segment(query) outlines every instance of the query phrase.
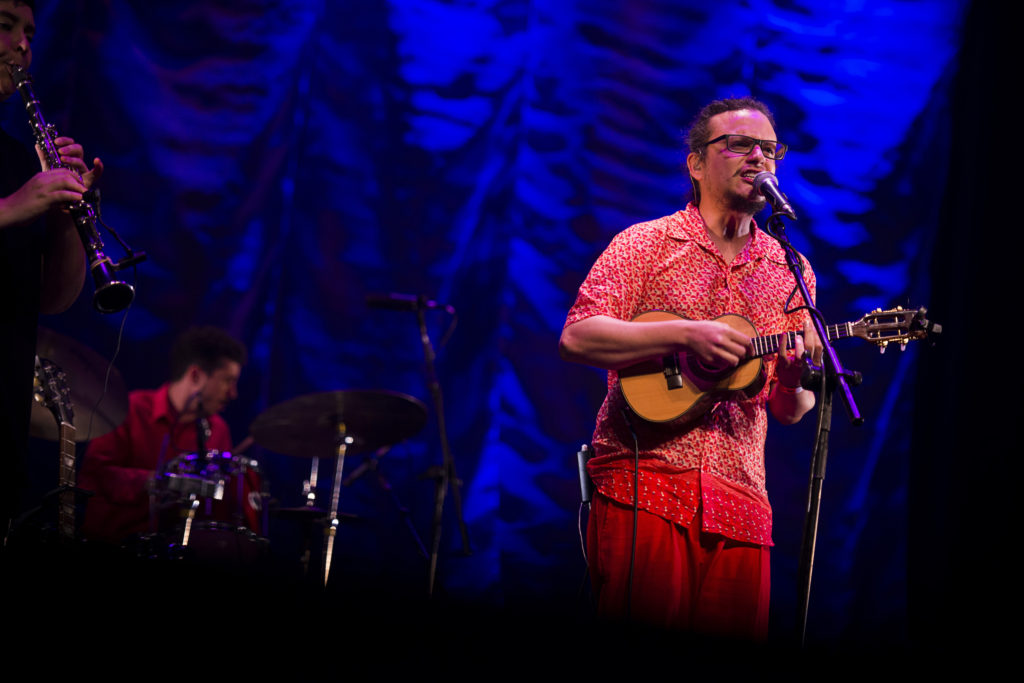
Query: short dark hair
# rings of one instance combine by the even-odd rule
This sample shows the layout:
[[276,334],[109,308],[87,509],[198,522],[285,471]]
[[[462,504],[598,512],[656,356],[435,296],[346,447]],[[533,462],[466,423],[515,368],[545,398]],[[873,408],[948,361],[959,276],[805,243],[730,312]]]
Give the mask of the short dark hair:
[[177,337],[172,347],[170,358],[171,381],[181,379],[191,365],[196,364],[204,373],[211,374],[227,361],[234,361],[243,366],[248,358],[245,346],[222,329],[212,326],[200,326],[187,329]]
[[[751,96],[746,96],[741,98],[730,98],[714,100],[703,107],[694,120],[687,133],[687,143],[690,153],[696,153],[703,157],[710,137],[710,119],[719,114],[731,111],[746,110],[754,110],[760,112],[767,118],[773,129],[777,128],[773,114],[766,104]],[[700,192],[699,183],[691,177],[694,190],[694,202],[699,205],[700,201]]]

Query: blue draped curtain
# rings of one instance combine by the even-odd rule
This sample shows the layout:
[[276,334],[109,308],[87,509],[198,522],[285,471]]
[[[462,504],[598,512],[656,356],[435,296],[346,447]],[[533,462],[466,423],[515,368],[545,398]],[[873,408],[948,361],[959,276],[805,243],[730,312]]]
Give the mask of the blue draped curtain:
[[[225,414],[238,441],[259,411],[302,393],[348,388],[390,388],[428,400],[418,331],[412,314],[367,308],[364,295],[381,290],[427,294],[458,309],[458,327],[437,359],[473,553],[463,557],[450,497],[446,511],[441,576],[445,592],[463,599],[497,606],[532,603],[571,610],[584,568],[578,542],[575,449],[589,438],[604,386],[603,373],[559,361],[556,341],[578,285],[611,236],[631,224],[673,212],[686,203],[683,133],[698,108],[712,98],[753,94],[774,107],[780,136],[793,150],[778,170],[782,185],[800,214],[790,237],[816,268],[819,306],[831,323],[855,319],[872,308],[928,303],[928,262],[948,161],[950,83],[956,71],[965,1],[867,2],[615,0],[192,1],[166,2],[54,0],[38,8],[33,73],[47,117],[105,162],[103,217],[150,258],[138,268],[138,298],[127,317],[118,365],[132,389],[160,384],[169,340],[188,323],[218,323],[246,342],[251,352],[239,399]],[[817,638],[872,635],[900,639],[906,622],[907,431],[919,347],[880,356],[869,344],[846,344],[844,361],[866,375],[858,396],[868,425],[856,430],[836,411],[811,616]],[[791,429],[772,426],[767,450],[768,490],[776,510],[773,593],[775,629],[790,627],[813,419]],[[398,516],[366,478],[347,490],[342,504],[372,522],[343,532],[346,565],[397,577],[421,589],[426,577]],[[381,460],[421,534],[429,536],[432,489],[418,474],[440,461],[437,429],[432,426]],[[111,357],[121,318],[92,312],[87,292],[71,312],[42,322]],[[308,462],[266,452],[261,458],[276,498],[294,505]],[[3,106],[4,128],[25,135],[19,106]],[[450,322],[439,312],[427,320],[435,343]]]

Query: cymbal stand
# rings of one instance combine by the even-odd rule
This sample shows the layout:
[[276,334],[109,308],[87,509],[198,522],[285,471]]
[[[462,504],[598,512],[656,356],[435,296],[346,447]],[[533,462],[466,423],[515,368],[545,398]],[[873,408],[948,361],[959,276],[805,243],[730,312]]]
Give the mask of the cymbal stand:
[[326,588],[330,571],[335,539],[340,522],[338,512],[344,462],[347,446],[355,440],[346,434],[346,425],[342,420],[337,423],[337,457],[332,494],[330,515],[331,519],[325,538],[323,584]]
[[310,477],[303,481],[303,496],[305,500],[305,506],[308,508],[315,508],[316,504],[316,491],[318,479],[319,457],[312,458]]
[[[318,473],[320,457],[313,457],[311,464],[311,470],[309,478],[303,481],[303,494],[305,508],[311,512],[316,510],[316,503],[318,479]],[[303,551],[301,559],[302,573],[304,580],[308,577],[311,554],[311,549],[312,521],[306,517],[303,522]]]

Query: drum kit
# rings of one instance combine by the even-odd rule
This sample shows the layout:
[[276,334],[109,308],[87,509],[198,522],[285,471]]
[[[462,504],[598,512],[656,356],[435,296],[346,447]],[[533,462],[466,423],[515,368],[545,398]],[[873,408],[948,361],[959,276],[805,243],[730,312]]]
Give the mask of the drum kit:
[[[309,547],[301,560],[304,572],[327,586],[341,522],[350,517],[339,509],[342,487],[368,470],[376,468],[377,458],[391,447],[418,434],[426,424],[427,407],[416,398],[397,392],[381,390],[343,390],[305,394],[269,407],[251,423],[250,436],[232,452],[211,451],[179,454],[164,463],[152,478],[149,491],[152,510],[159,510],[161,519],[176,518],[172,532],[161,528],[132,547],[138,555],[219,563],[237,568],[257,563],[269,553],[269,540],[256,531],[269,529],[268,514],[323,527],[323,546],[317,569],[309,568]],[[118,371],[93,351],[74,340],[41,328],[37,348],[37,389],[31,424],[32,436],[62,443],[61,482],[52,495],[64,500],[71,496],[70,514],[74,509],[74,499],[90,495],[75,488],[74,443],[89,440],[115,429],[126,416],[129,395]],[[253,442],[269,452],[310,461],[310,474],[302,484],[303,506],[271,509],[260,489],[260,462],[245,453]],[[335,461],[329,500],[318,501],[317,482],[321,460],[329,458]],[[345,457],[356,454],[367,456],[358,469],[343,480]],[[246,524],[245,505],[262,511],[262,521]],[[429,556],[411,523],[406,520],[423,559]],[[65,535],[75,536],[73,518],[69,526],[64,520]]]

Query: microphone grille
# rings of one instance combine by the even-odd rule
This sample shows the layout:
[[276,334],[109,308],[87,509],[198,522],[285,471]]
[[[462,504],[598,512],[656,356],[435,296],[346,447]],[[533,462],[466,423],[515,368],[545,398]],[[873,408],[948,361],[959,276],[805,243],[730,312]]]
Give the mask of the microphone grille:
[[759,191],[766,182],[771,182],[777,185],[777,179],[775,175],[768,171],[762,171],[755,176],[753,182],[755,188]]

